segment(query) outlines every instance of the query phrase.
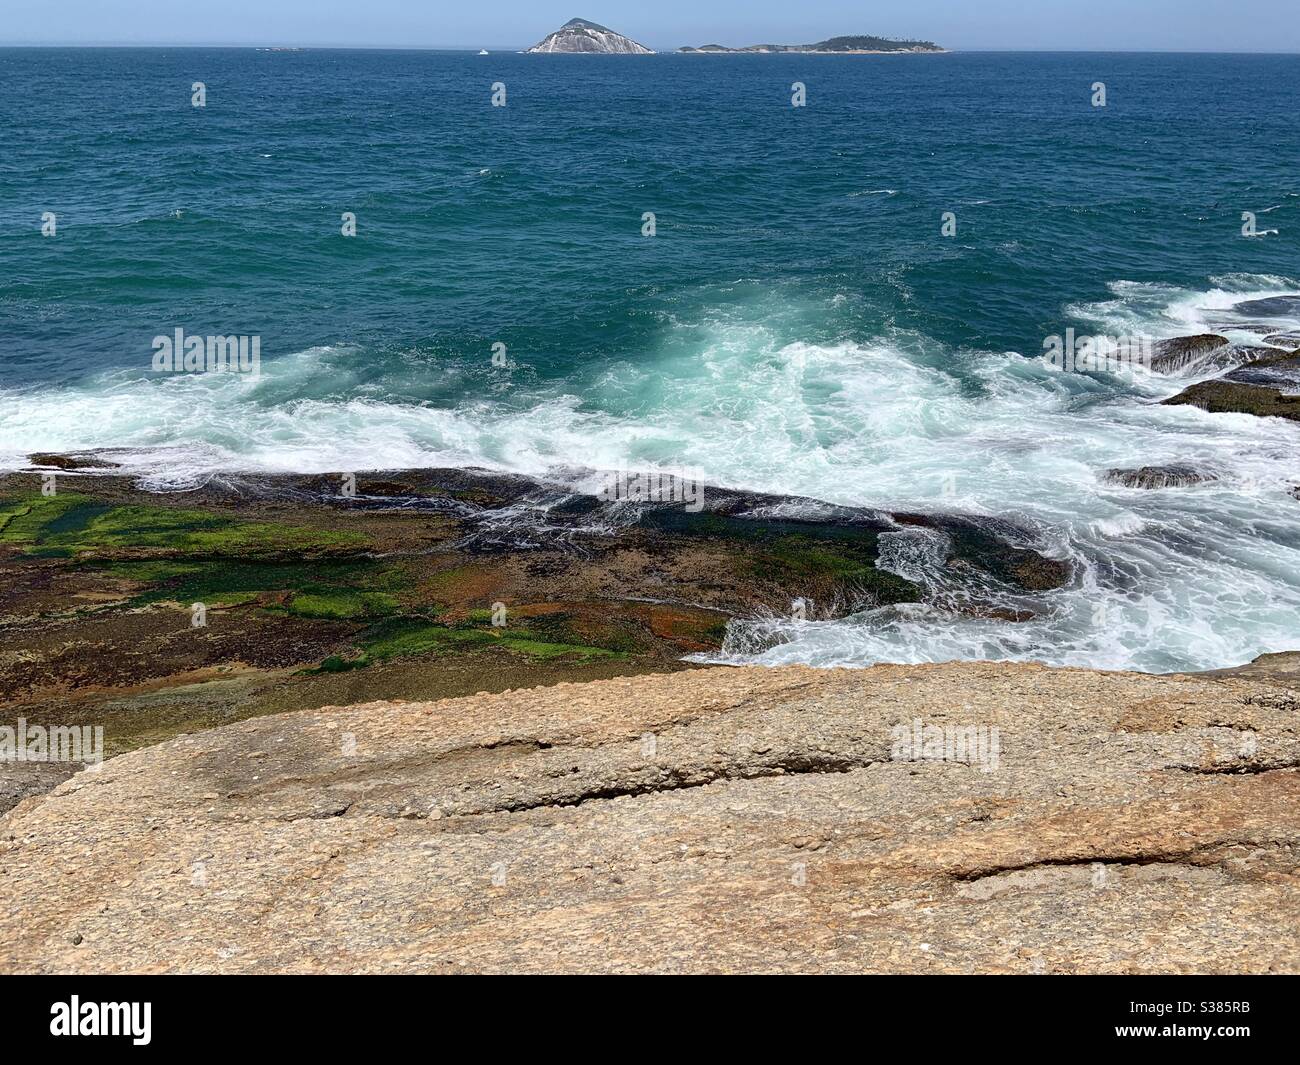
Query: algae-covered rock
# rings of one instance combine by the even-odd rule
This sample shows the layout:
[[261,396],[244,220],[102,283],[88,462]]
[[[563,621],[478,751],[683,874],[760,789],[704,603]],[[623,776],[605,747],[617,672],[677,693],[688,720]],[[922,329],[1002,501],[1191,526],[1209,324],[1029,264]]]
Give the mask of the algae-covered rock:
[[934,589],[882,564],[882,538],[923,525],[943,541],[940,577],[947,607],[974,615],[1020,620],[1037,609],[1032,597],[1069,579],[1069,565],[1036,551],[1031,533],[1010,523],[952,515],[903,515],[702,486],[701,509],[670,503],[614,504],[559,483],[483,471],[396,471],[355,475],[230,476],[182,494],[151,494],[120,475],[59,473],[57,493],[43,496],[39,475],[13,475],[0,495],[0,617],[8,652],[0,657],[0,687],[42,721],[57,723],[71,713],[103,723],[114,752],[241,717],[376,697],[430,699],[476,691],[685,668],[682,656],[722,649],[730,620],[786,615],[799,603],[810,617],[839,617],[867,608],[922,602]]
[[1162,401],[1166,405],[1192,405],[1212,413],[1244,413],[1264,417],[1278,417],[1300,422],[1300,395],[1284,394],[1280,389],[1217,379],[1196,383],[1170,399]]

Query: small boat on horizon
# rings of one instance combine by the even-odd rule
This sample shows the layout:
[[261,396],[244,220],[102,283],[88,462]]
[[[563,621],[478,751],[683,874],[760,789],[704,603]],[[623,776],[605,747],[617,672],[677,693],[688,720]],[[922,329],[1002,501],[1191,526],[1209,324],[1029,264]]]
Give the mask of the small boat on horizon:
[[489,55],[488,51],[484,49],[483,49],[479,51],[478,55],[483,56]]

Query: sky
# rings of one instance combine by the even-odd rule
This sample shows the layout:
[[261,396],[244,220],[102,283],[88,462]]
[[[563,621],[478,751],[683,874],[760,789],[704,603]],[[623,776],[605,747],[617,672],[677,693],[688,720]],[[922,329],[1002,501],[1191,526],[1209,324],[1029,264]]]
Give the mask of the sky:
[[574,16],[597,22],[660,50],[698,44],[809,43],[831,36],[861,33],[932,40],[952,49],[991,50],[1263,51],[1300,53],[1300,0],[797,0],[488,0],[471,4],[446,0],[211,0],[4,0],[0,36],[2,44],[269,45],[518,49],[532,44]]

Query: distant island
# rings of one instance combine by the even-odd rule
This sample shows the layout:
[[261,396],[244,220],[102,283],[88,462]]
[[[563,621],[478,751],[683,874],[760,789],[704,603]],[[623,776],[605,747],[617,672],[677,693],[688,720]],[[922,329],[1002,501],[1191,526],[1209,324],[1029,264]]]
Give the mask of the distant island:
[[531,54],[569,53],[574,54],[655,54],[653,50],[601,25],[579,18],[574,18],[525,52]]
[[939,53],[947,50],[932,42],[913,40],[895,40],[869,35],[836,36],[817,43],[801,45],[761,44],[738,48],[731,48],[716,44],[709,44],[698,47],[684,47],[678,50],[682,53],[713,54],[816,53],[835,54]]
[[[783,53],[840,54],[936,53],[947,51],[933,42],[914,40],[896,40],[870,35],[836,36],[813,44],[760,44],[737,48],[714,44],[679,49],[679,53],[710,54],[760,54]],[[582,18],[574,18],[527,50],[525,54],[619,54],[652,55],[655,51],[609,28]]]

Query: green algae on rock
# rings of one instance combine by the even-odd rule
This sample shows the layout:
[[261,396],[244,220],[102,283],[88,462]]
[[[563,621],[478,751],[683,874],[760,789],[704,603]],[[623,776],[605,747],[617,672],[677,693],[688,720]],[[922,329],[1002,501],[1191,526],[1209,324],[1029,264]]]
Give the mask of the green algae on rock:
[[[7,637],[0,678],[11,705],[30,719],[57,722],[70,714],[104,724],[114,754],[173,734],[260,714],[386,697],[429,699],[543,683],[689,669],[682,656],[721,650],[730,620],[788,612],[795,601],[815,602],[818,616],[921,601],[927,590],[879,565],[884,537],[923,524],[945,539],[953,578],[1024,595],[1068,580],[1069,568],[1028,548],[1026,534],[1011,524],[941,515],[892,515],[713,489],[701,514],[670,506],[623,509],[527,478],[481,471],[416,470],[361,475],[356,498],[340,497],[337,478],[321,475],[229,479],[179,495],[151,495],[115,473],[59,473],[57,495],[41,495],[39,474],[10,475],[0,486],[0,616]],[[987,616],[989,603],[970,601],[965,608]],[[1032,616],[1017,603],[1011,620]]]

